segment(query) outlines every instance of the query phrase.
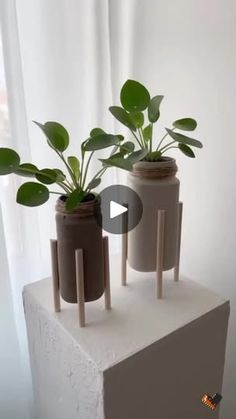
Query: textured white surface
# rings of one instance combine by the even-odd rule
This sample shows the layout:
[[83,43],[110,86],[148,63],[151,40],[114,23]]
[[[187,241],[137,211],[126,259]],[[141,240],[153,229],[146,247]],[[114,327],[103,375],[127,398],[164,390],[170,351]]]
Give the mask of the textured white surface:
[[[73,419],[77,418],[86,419],[143,419],[146,411],[146,419],[156,419],[153,403],[156,397],[152,394],[158,387],[160,393],[161,419],[175,419],[176,409],[182,415],[181,419],[190,419],[183,408],[185,404],[184,395],[189,390],[196,412],[189,410],[192,419],[210,417],[207,408],[200,403],[201,392],[212,391],[220,391],[222,383],[225,344],[228,315],[228,303],[213,292],[186,279],[176,283],[169,279],[165,280],[165,299],[156,301],[155,296],[153,274],[141,274],[133,272],[129,274],[129,286],[122,287],[116,282],[112,286],[113,308],[110,313],[105,311],[102,299],[96,302],[86,304],[87,327],[80,329],[78,325],[78,316],[76,306],[62,302],[62,313],[53,313],[51,282],[47,279],[27,286],[24,291],[24,298],[37,411],[39,419]],[[166,403],[169,398],[161,396],[162,382],[165,389],[173,391],[176,395],[172,397],[176,406],[168,411]],[[180,389],[183,398],[179,402],[175,398]],[[206,357],[210,357],[214,354],[208,369]],[[192,386],[185,383],[192,378]],[[142,398],[149,405],[143,407]],[[189,358],[189,352],[185,353],[187,347],[192,354]],[[174,364],[169,368],[171,358]],[[175,350],[178,357],[176,363]]]
[[31,363],[32,374],[35,404],[35,411],[37,419],[72,419],[77,418],[86,419],[90,418],[99,419],[103,417],[103,399],[102,395],[103,389],[102,382],[103,378],[92,360],[81,349],[78,344],[59,322],[55,322],[48,314],[26,291],[24,301],[26,315]]
[[132,276],[129,275],[129,283],[127,287],[113,286],[112,304],[113,308],[111,312],[105,312],[102,298],[95,302],[86,304],[87,329],[78,328],[77,306],[62,301],[62,313],[53,313],[51,285],[50,278],[27,286],[24,292],[31,294],[32,298],[51,314],[69,333],[77,342],[90,359],[94,361],[100,370],[104,370],[154,342],[166,336],[217,307],[225,303],[225,300],[211,291],[189,280],[182,280],[175,284],[172,280],[165,280],[165,299],[156,301],[155,296],[154,274],[141,274],[132,271]]

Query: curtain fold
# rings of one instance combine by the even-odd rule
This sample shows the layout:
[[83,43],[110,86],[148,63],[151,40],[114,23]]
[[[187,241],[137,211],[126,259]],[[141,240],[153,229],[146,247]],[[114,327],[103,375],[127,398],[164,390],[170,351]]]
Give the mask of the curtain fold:
[[[113,118],[109,115],[108,108],[113,98],[111,69],[118,71],[123,67],[122,48],[117,38],[117,46],[115,45],[114,28],[117,23],[119,8],[105,0],[90,0],[86,1],[42,0],[11,0],[2,2],[2,33],[4,44],[4,51],[9,108],[11,135],[7,145],[17,149],[22,157],[22,162],[33,162],[40,168],[58,166],[58,159],[48,147],[44,137],[38,128],[33,124],[32,120],[43,122],[54,119],[65,125],[71,135],[70,154],[79,154],[81,142],[88,137],[91,128],[98,126],[113,133],[115,129]],[[15,302],[16,312],[22,312],[19,297],[20,290],[25,283],[40,279],[50,273],[49,239],[55,236],[54,212],[55,198],[53,197],[44,206],[34,209],[19,206],[15,202],[16,191],[22,180],[13,176],[1,179],[1,188],[3,192],[1,198],[13,292],[17,296]],[[104,178],[102,188],[117,182],[117,170],[111,169]],[[91,168],[92,173],[98,170],[99,162],[95,160]],[[106,151],[102,151],[97,157],[106,156]],[[115,51],[115,55],[111,58],[111,49]],[[120,14],[119,23],[123,19]]]
[[[48,120],[55,120],[65,125],[71,136],[70,154],[79,154],[81,142],[89,136],[90,129],[98,126],[110,132],[120,132],[120,127],[115,124],[113,118],[109,113],[108,108],[118,97],[117,93],[127,70],[124,71],[128,50],[128,39],[125,35],[128,27],[128,18],[124,1],[118,2],[103,0],[1,0],[1,23],[9,114],[9,138],[1,138],[0,146],[14,147],[22,157],[22,162],[34,162],[39,168],[50,167],[59,167],[57,157],[47,145],[45,138],[32,121],[46,122]],[[29,379],[27,345],[21,294],[23,286],[29,282],[36,281],[51,274],[49,239],[55,237],[54,211],[55,201],[53,196],[43,207],[35,208],[22,207],[15,203],[16,190],[23,181],[18,177],[8,176],[0,179],[2,212],[6,250],[9,263],[9,276],[16,328],[21,351],[21,361],[24,367],[25,392],[28,392]],[[103,188],[119,181],[116,169],[111,169],[103,179]],[[119,238],[110,237],[111,253],[118,250]],[[90,170],[94,173],[98,170],[99,161],[94,161]],[[101,151],[97,157],[106,156],[106,151]]]

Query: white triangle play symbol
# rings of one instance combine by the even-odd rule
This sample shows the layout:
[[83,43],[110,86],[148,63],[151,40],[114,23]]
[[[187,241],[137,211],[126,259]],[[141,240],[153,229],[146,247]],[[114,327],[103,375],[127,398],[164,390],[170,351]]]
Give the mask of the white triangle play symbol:
[[114,201],[110,201],[110,217],[111,219],[116,217],[129,210],[124,206]]

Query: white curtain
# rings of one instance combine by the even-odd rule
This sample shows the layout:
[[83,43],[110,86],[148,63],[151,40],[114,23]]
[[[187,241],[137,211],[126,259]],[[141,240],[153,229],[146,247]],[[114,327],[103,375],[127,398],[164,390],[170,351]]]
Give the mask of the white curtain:
[[[58,0],[22,0],[18,1],[9,0],[1,2],[2,30],[10,119],[11,134],[7,143],[17,149],[25,162],[33,162],[40,167],[58,167],[58,159],[48,147],[40,130],[33,124],[32,120],[40,121],[55,120],[65,125],[71,136],[70,152],[78,155],[81,142],[88,137],[91,128],[98,126],[112,132],[118,129],[108,111],[108,106],[112,104],[115,96],[113,85],[119,87],[128,73],[129,57],[128,51],[130,27],[128,23],[129,17],[123,1],[110,3],[106,0],[70,1]],[[20,207],[15,202],[15,195],[21,179],[9,177],[1,180],[1,199],[6,237],[6,243],[16,311],[16,321],[22,324],[22,318],[17,313],[22,313],[19,295],[24,284],[30,281],[38,280],[50,273],[49,239],[55,236],[54,209],[55,202],[53,198],[42,207],[35,209]],[[119,175],[112,169],[104,179],[102,187],[118,182]],[[91,171],[95,171],[98,164],[95,160]]]
[[[88,137],[91,128],[98,126],[113,133],[118,129],[108,111],[108,106],[112,104],[115,96],[114,85],[118,89],[127,75],[129,62],[128,58],[130,29],[129,18],[124,1],[111,3],[107,0],[5,0],[1,4],[1,22],[9,116],[9,136],[2,135],[0,146],[13,147],[18,150],[23,162],[33,162],[40,167],[58,167],[58,161],[48,146],[41,132],[33,125],[32,120],[43,122],[53,120],[61,122],[69,131],[71,138],[70,154],[78,154],[81,142]],[[23,285],[50,275],[49,239],[55,237],[54,208],[55,202],[53,198],[42,207],[33,209],[19,206],[15,202],[15,194],[22,179],[10,177],[0,178],[2,216],[4,228],[4,248],[7,253],[12,302],[13,300],[11,322],[14,316],[20,351],[15,346],[15,359],[21,355],[22,370],[12,371],[12,377],[21,375],[23,384],[21,393],[18,392],[19,407],[12,411],[8,396],[3,401],[1,415],[5,419],[14,419],[14,413],[21,411],[20,417],[26,417],[25,401],[28,397],[29,381],[27,346],[21,294]],[[104,178],[103,187],[118,182],[120,177],[114,168]],[[111,251],[117,251],[117,240],[113,237],[111,241]],[[98,163],[94,161],[91,171],[96,172]],[[7,383],[3,374],[0,380],[2,386]],[[11,321],[6,318],[6,326]],[[32,418],[32,412],[26,413]],[[15,336],[12,330],[12,341]],[[6,277],[5,271],[1,274]]]
[[[235,261],[236,236],[235,209],[236,200],[235,171],[236,144],[234,138],[234,126],[236,103],[235,52],[236,46],[236,5],[234,0],[178,0],[2,0],[1,7],[2,32],[10,115],[11,136],[4,141],[17,148],[26,161],[32,161],[43,167],[54,165],[56,161],[46,144],[42,135],[31,121],[58,120],[67,127],[71,135],[71,151],[77,154],[81,140],[86,138],[91,128],[98,126],[114,132],[122,131],[120,125],[115,124],[108,111],[109,104],[118,104],[120,87],[127,78],[133,78],[145,83],[154,94],[165,94],[162,110],[162,127],[168,126],[173,120],[183,116],[192,116],[199,120],[198,138],[205,144],[194,162],[176,154],[181,182],[181,197],[184,202],[184,215],[182,257],[182,271],[194,279],[207,285],[231,299],[231,337],[236,323],[235,304],[236,300],[235,285],[236,266]],[[14,307],[22,350],[25,351],[25,341],[22,337],[23,318],[20,294],[23,284],[29,281],[39,280],[50,272],[48,239],[55,236],[53,217],[54,199],[39,209],[27,209],[16,205],[14,199],[19,179],[5,178],[1,179],[1,201]],[[222,417],[233,418],[235,414],[233,408],[234,398],[232,389],[236,374],[235,357],[235,344],[230,337],[222,409]],[[103,185],[124,181],[125,175],[111,170]],[[115,239],[112,244],[112,249],[117,250]]]

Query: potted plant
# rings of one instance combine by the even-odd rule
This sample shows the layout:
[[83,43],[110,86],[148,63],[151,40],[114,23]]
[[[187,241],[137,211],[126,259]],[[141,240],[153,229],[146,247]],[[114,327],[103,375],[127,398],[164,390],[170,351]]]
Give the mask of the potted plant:
[[128,260],[131,267],[139,271],[156,271],[157,229],[156,230],[157,211],[161,209],[166,211],[166,217],[164,237],[164,259],[163,263],[164,271],[173,268],[176,261],[179,191],[179,181],[176,176],[177,168],[175,159],[165,155],[169,150],[177,148],[188,157],[195,158],[193,148],[202,148],[201,142],[183,134],[183,131],[195,131],[198,122],[191,118],[182,118],[174,121],[171,128],[165,128],[165,132],[158,142],[154,141],[153,129],[160,116],[160,106],[163,99],[162,95],[151,96],[146,87],[134,80],[127,80],[121,89],[120,96],[121,106],[111,106],[109,109],[113,116],[130,130],[132,137],[132,141],[143,155],[133,166],[128,176],[128,185],[140,196],[143,206],[143,216],[136,228],[129,233],[128,242]]
[[[99,195],[95,192],[104,173],[111,164],[103,162],[103,167],[88,181],[88,169],[96,151],[112,147],[108,162],[114,158],[113,166],[122,166],[122,162],[127,159],[124,164],[132,169],[132,163],[138,160],[140,153],[132,152],[133,147],[128,143],[124,141],[124,136],[105,133],[101,128],[96,128],[91,131],[88,139],[82,142],[81,147],[80,159],[75,156],[65,156],[65,152],[68,148],[70,139],[67,130],[57,122],[48,121],[44,124],[36,123],[46,136],[48,145],[57,155],[65,167],[67,175],[60,168],[46,168],[40,169],[33,163],[22,163],[18,154],[15,150],[7,148],[0,148],[0,175],[14,174],[25,177],[34,178],[30,181],[22,184],[17,191],[16,201],[20,204],[31,207],[42,205],[48,200],[51,194],[59,195],[56,205],[56,219],[58,250],[58,264],[61,296],[66,302],[77,303],[75,269],[75,249],[82,248],[84,252],[84,272],[85,282],[84,287],[85,301],[92,301],[97,299],[104,293],[104,277],[102,235],[102,226]],[[53,185],[59,187],[61,191],[51,189]]]

